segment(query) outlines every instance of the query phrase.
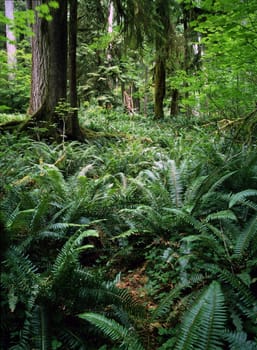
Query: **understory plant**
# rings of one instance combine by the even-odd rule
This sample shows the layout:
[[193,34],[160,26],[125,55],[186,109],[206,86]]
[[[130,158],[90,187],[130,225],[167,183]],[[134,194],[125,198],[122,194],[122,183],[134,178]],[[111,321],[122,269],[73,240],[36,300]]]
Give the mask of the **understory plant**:
[[[140,127],[134,139],[126,134],[115,139],[95,140],[84,144],[63,142],[59,145],[30,140],[26,135],[1,135],[0,189],[2,230],[1,299],[1,347],[13,349],[29,348],[62,349],[157,349],[244,349],[256,349],[257,275],[256,247],[257,213],[257,159],[255,150],[249,146],[227,148],[227,143],[208,143],[206,135],[192,144],[192,136],[182,134],[173,142],[163,126],[163,136],[158,129],[151,132],[151,140],[143,138],[141,132],[150,126],[149,120],[145,127]],[[130,288],[130,281],[125,279],[127,273],[135,285],[130,291],[122,289],[116,277],[119,272]],[[144,286],[136,281],[139,276],[144,280]]]

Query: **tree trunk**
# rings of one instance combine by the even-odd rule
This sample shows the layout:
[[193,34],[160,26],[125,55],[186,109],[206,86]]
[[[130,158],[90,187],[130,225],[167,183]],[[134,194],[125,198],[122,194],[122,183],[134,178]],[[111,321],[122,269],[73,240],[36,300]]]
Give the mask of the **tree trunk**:
[[155,82],[155,96],[154,113],[155,119],[160,119],[164,118],[163,103],[165,95],[166,85],[166,81],[165,83],[166,77],[166,73],[165,60],[163,57],[159,56],[156,61],[155,66],[155,74],[154,78]]
[[172,89],[171,98],[170,115],[171,116],[177,116],[179,113],[179,93],[178,89]]
[[140,111],[140,105],[139,90],[137,86],[136,86],[134,82],[132,82],[130,86],[130,94],[133,102],[132,105],[133,103],[133,108],[134,112],[135,112],[139,113]]
[[[13,80],[15,77],[13,70],[15,67],[17,63],[16,56],[16,48],[15,41],[16,39],[13,31],[11,30],[9,25],[6,25],[6,34],[7,42],[6,40],[7,58],[8,67],[10,71],[10,72],[8,76],[9,80]],[[14,0],[5,0],[5,15],[8,19],[13,20],[14,18]]]
[[[67,67],[67,0],[58,0],[59,8],[52,11],[53,17],[51,21],[39,17],[38,13],[36,13],[36,19],[33,27],[34,35],[32,39],[32,69],[31,94],[29,110],[29,114],[33,116],[33,120],[38,126],[47,128],[49,135],[56,136],[56,130],[59,134],[63,133],[64,121],[55,110],[59,102],[66,99]],[[42,0],[34,0],[32,3],[34,10],[38,5],[42,4]]]
[[147,90],[148,84],[148,75],[149,77],[148,71],[148,67],[149,66],[145,65],[145,70],[144,87],[144,115],[147,116],[148,112],[148,88]]
[[166,0],[156,0],[156,12],[160,25],[160,30],[156,31],[155,45],[156,51],[155,74],[154,76],[155,80],[155,100],[154,113],[155,119],[164,119],[163,102],[165,97],[166,89],[166,63],[169,53],[170,29],[171,29],[170,14],[170,2]]
[[79,140],[83,140],[83,136],[79,124],[77,108],[78,107],[77,92],[77,63],[76,59],[77,37],[77,0],[70,0],[69,17],[69,65],[68,69],[69,75],[69,95],[71,111],[69,114],[67,129],[67,133],[69,137]]

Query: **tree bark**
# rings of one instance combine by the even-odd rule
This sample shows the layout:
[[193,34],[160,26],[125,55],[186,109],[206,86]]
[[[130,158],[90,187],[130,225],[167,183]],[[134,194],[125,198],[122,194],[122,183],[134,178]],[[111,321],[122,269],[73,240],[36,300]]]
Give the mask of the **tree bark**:
[[[9,80],[13,80],[15,77],[14,73],[12,72],[15,67],[17,63],[16,54],[16,47],[15,43],[16,39],[14,33],[11,29],[9,25],[6,25],[6,36],[7,42],[6,40],[7,59],[8,67],[10,70],[10,72],[8,76]],[[5,15],[8,19],[13,20],[14,20],[14,0],[5,0]]]
[[69,79],[69,96],[71,111],[69,115],[67,126],[67,132],[68,136],[74,139],[83,141],[83,136],[79,124],[77,106],[78,108],[77,87],[77,63],[76,59],[77,43],[77,0],[70,0],[69,3],[70,7],[69,8],[69,65],[68,69]]
[[[32,39],[32,67],[31,94],[29,112],[37,126],[45,126],[48,130],[49,134],[54,134],[63,132],[64,122],[62,118],[54,111],[59,102],[66,99],[67,69],[67,0],[58,0],[59,8],[52,11],[52,20],[48,21],[44,18],[40,18],[37,12],[35,15],[37,17],[33,26],[34,35]],[[42,4],[42,0],[34,0],[32,3],[33,9]],[[43,1],[44,3],[48,1]]]
[[166,73],[165,60],[162,56],[158,56],[155,65],[155,74],[154,78],[155,82],[155,96],[154,111],[154,115],[155,119],[164,119],[163,103],[165,95],[166,85],[166,81],[165,83],[166,77]]
[[177,116],[179,113],[179,104],[178,106],[179,100],[179,93],[178,89],[174,88],[176,89],[172,89],[171,96],[171,101],[170,112],[170,116]]

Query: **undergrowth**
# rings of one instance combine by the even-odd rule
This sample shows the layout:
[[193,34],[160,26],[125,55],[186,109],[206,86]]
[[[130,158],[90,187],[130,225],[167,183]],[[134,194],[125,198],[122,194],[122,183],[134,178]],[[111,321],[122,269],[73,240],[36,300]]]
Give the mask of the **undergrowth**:
[[240,349],[256,349],[257,275],[256,249],[257,245],[257,158],[254,144],[232,144],[230,139],[216,130],[214,124],[206,125],[200,120],[189,120],[186,124],[179,118],[156,123],[150,117],[130,116],[111,112],[95,115],[93,110],[80,115],[82,124],[95,130],[113,133],[117,138],[105,139],[101,136],[85,143],[69,142],[54,144],[32,140],[25,134],[2,134],[0,146],[1,252],[3,258],[1,282],[1,349],[37,348],[56,349],[183,349]]

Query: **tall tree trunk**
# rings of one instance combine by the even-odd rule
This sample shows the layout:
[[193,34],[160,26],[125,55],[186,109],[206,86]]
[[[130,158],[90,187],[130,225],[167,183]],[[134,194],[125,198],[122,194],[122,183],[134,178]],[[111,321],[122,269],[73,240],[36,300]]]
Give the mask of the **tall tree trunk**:
[[[6,43],[7,55],[7,59],[8,67],[10,71],[9,75],[9,80],[11,80],[15,78],[15,76],[13,72],[12,72],[15,67],[17,63],[16,54],[16,48],[15,41],[16,39],[14,33],[11,29],[9,25],[6,25],[6,36],[7,40]],[[13,20],[14,20],[14,0],[5,0],[5,15],[8,19]]]
[[71,138],[79,140],[83,140],[83,136],[79,124],[78,115],[77,106],[78,108],[77,89],[77,63],[76,59],[77,37],[77,0],[70,0],[69,15],[69,65],[68,69],[69,79],[69,94],[71,110],[68,121],[67,129],[67,133]]
[[[54,111],[59,102],[66,99],[67,69],[67,0],[58,0],[59,8],[52,10],[52,21],[47,21],[46,19],[39,17],[38,13],[35,14],[36,18],[35,22],[33,26],[34,35],[32,39],[32,69],[31,92],[29,111],[37,125],[44,126],[49,130],[49,134],[54,133],[56,136],[56,129],[59,133],[63,132],[64,123],[62,118]],[[33,9],[42,4],[42,0],[34,0],[32,3]]]
[[158,56],[156,60],[155,67],[155,73],[154,77],[155,83],[155,96],[154,111],[154,115],[155,119],[160,119],[164,118],[163,103],[165,95],[166,85],[166,81],[165,83],[166,77],[166,69],[165,64],[166,60],[162,57]]
[[166,89],[166,63],[169,53],[169,45],[171,24],[170,19],[170,2],[166,0],[156,0],[156,13],[158,17],[160,25],[160,30],[156,32],[155,45],[156,51],[155,74],[154,76],[155,80],[155,102],[154,111],[155,119],[160,119],[164,118],[163,103],[165,97]]

